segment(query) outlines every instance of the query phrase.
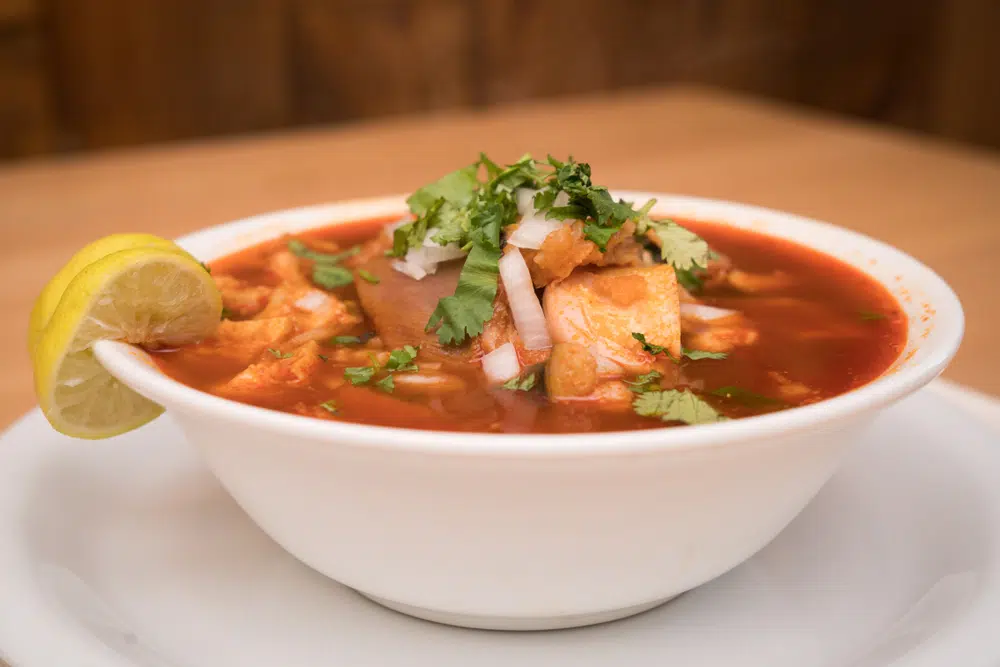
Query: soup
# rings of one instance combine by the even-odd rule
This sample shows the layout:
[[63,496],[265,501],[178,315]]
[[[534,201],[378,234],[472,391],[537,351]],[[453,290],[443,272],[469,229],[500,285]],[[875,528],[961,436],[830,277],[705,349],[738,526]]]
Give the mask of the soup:
[[617,201],[590,181],[589,167],[571,161],[542,164],[526,158],[502,169],[485,158],[416,192],[409,201],[412,214],[403,220],[370,220],[332,226],[269,241],[210,263],[226,309],[215,336],[188,347],[150,351],[164,372],[182,383],[224,398],[314,418],[397,427],[454,431],[537,433],[620,431],[712,422],[767,413],[821,401],[871,381],[889,368],[906,342],[906,319],[898,304],[880,283],[841,261],[793,243],[722,224],[649,218],[644,207]]

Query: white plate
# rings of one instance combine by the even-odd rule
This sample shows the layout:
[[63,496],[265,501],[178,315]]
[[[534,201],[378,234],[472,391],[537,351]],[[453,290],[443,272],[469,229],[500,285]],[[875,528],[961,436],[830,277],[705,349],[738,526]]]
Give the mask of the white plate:
[[16,667],[277,667],[558,665],[873,667],[996,667],[1000,660],[1000,402],[939,382],[886,412],[839,473],[795,522],[764,550],[736,570],[649,613],[623,621],[584,629],[543,633],[505,633],[463,630],[411,619],[382,608],[299,564],[257,530],[213,479],[167,418],[115,440],[92,443],[73,441],[54,434],[36,410],[22,419],[0,439],[0,652]]

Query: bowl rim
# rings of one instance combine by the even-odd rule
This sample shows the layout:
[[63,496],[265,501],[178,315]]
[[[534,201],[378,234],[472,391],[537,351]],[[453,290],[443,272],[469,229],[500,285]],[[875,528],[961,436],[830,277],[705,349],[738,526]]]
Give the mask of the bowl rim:
[[[657,208],[700,207],[731,210],[732,215],[711,217],[720,224],[732,224],[732,218],[747,215],[834,234],[879,254],[880,260],[904,266],[910,274],[918,274],[934,305],[943,334],[919,346],[926,358],[907,367],[885,372],[866,384],[817,403],[776,412],[717,423],[632,431],[554,434],[510,434],[424,430],[325,420],[266,409],[218,397],[180,383],[161,372],[144,352],[124,343],[103,340],[94,345],[95,356],[114,376],[139,393],[173,411],[192,412],[272,432],[369,448],[476,456],[545,456],[613,455],[711,447],[795,433],[880,409],[919,389],[939,375],[955,355],[964,335],[964,316],[959,299],[947,283],[931,269],[903,251],[864,234],[824,222],[768,208],[708,198],[615,189],[613,195],[636,200],[658,198]],[[176,240],[184,247],[216,234],[231,238],[276,227],[273,231],[201,259],[209,262],[280,234],[279,225],[305,230],[357,221],[406,211],[404,195],[393,195],[298,207],[265,213],[201,229]],[[770,229],[756,232],[782,238],[825,254],[826,250]],[[300,224],[311,219],[339,215],[343,220]],[[343,212],[360,208],[369,215],[344,216]],[[884,281],[859,267],[854,267],[885,286]],[[907,332],[907,343],[912,342],[913,326]]]

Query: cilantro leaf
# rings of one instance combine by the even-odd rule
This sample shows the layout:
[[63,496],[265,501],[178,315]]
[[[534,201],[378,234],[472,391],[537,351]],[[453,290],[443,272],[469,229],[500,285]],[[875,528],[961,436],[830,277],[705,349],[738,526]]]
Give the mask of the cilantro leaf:
[[440,245],[460,241],[468,230],[468,221],[465,209],[473,199],[480,184],[477,177],[479,166],[477,162],[445,175],[436,181],[417,190],[407,199],[407,204],[417,219],[394,230],[391,255],[398,257],[405,255],[410,249],[420,247],[431,228],[437,230],[432,239]]
[[292,238],[287,243],[288,249],[295,255],[301,258],[311,260],[319,264],[338,264],[344,260],[359,253],[361,249],[361,245],[356,245],[344,251],[337,253],[324,253],[312,250],[305,243],[298,239]]
[[641,394],[633,401],[633,409],[639,416],[657,417],[664,421],[678,421],[688,424],[703,424],[728,420],[706,402],[693,393],[687,390],[666,390],[664,391],[649,391]]
[[654,370],[648,373],[637,376],[632,381],[626,380],[625,382],[629,385],[629,389],[636,393],[643,393],[659,389],[658,380],[663,376],[659,372]]
[[648,342],[644,334],[637,332],[632,332],[632,337],[641,343],[643,350],[644,350],[654,355],[664,354],[672,360],[677,361],[669,351],[667,347],[653,344]]
[[210,274],[212,273],[211,269],[209,265],[203,262],[198,262],[201,266],[206,272]]
[[675,266],[675,273],[679,284],[691,294],[696,294],[702,291],[703,287],[703,282],[692,269],[677,269]]
[[317,285],[326,289],[333,289],[345,286],[353,283],[354,279],[353,275],[350,270],[337,265],[317,264],[314,268],[312,276],[312,281]]
[[346,345],[359,344],[363,342],[361,338],[357,336],[335,336],[330,339],[330,343],[336,345]]
[[377,369],[373,366],[367,366],[363,367],[351,367],[345,368],[344,377],[354,385],[358,385],[365,384],[371,381]]
[[724,386],[708,392],[711,395],[738,402],[748,407],[787,407],[782,401],[736,386]]
[[334,400],[329,400],[319,404],[319,407],[323,409],[332,414],[337,414],[339,410],[338,409]]
[[[631,204],[622,200],[615,201],[606,187],[593,185],[589,164],[576,162],[571,156],[566,162],[561,162],[550,156],[548,160],[554,171],[546,180],[546,187],[535,196],[534,203],[537,209],[544,212],[546,218],[559,220],[576,219],[584,221],[584,234],[587,239],[595,243],[602,252],[606,251],[610,238],[619,231],[626,221],[639,218],[640,214]],[[568,194],[568,203],[563,206],[553,206],[560,191]]]
[[224,306],[223,307],[220,314],[220,320],[233,319],[234,313]]
[[605,250],[612,236],[620,231],[621,226],[613,227],[602,227],[593,221],[589,221],[584,224],[583,230],[585,238],[596,244],[601,251]]
[[479,166],[478,162],[445,175],[436,181],[417,190],[406,200],[411,212],[422,218],[437,202],[444,200],[459,208],[469,203],[479,185],[477,174]]
[[498,286],[500,250],[487,247],[483,245],[473,245],[460,274],[458,285],[454,295],[443,298],[439,301],[426,326],[426,330],[430,331],[436,328],[440,342],[446,344],[460,344],[468,337],[475,337],[482,332],[484,323],[492,317],[494,300]]
[[426,235],[429,221],[443,205],[443,199],[433,204],[430,212],[413,221],[396,228],[393,233],[393,246],[389,254],[395,257],[402,257],[412,248],[417,247],[422,244]]
[[313,251],[304,243],[297,239],[290,239],[286,245],[294,255],[314,262],[311,282],[326,289],[335,289],[352,283],[354,279],[350,271],[338,265],[343,260],[357,254],[360,250],[360,245],[354,246],[343,252],[331,254]]
[[462,245],[470,231],[471,223],[468,208],[457,208],[446,201],[428,220],[429,228],[433,228],[432,240],[439,245],[454,243]]
[[[647,341],[644,333],[632,332],[632,337],[641,343],[642,349],[654,355],[664,354],[672,360],[676,362],[681,360],[674,358],[667,347],[654,344]],[[724,359],[728,356],[726,353],[705,351],[683,348],[681,350],[681,358],[685,357],[692,360],[711,359]]]
[[529,391],[535,387],[537,380],[537,373],[531,373],[523,377],[514,377],[501,385],[503,389],[514,391]]
[[414,371],[418,370],[417,365],[412,363],[418,354],[418,349],[413,346],[407,345],[402,348],[392,350],[385,365],[385,369],[389,371]]
[[379,278],[370,272],[364,269],[359,269],[357,272],[358,276],[367,282],[374,284],[378,284],[381,282]]
[[692,360],[709,359],[726,359],[729,354],[720,352],[713,352],[683,348],[682,349],[682,356]]
[[712,253],[706,241],[686,228],[669,220],[653,220],[646,217],[637,228],[637,234],[644,235],[648,232],[652,233],[659,243],[661,260],[672,265],[678,270],[689,271],[698,267],[706,267]]
[[395,385],[392,373],[418,370],[417,364],[412,363],[418,352],[418,348],[408,345],[401,348],[392,350],[384,366],[381,369],[375,356],[371,355],[372,365],[363,367],[350,367],[345,369],[344,376],[353,385],[360,385],[369,383],[380,370],[386,371],[386,375],[375,382],[375,386],[388,393],[393,392]]
[[534,189],[540,185],[544,177],[536,162],[530,154],[525,154],[515,162],[502,169],[490,160],[486,155],[481,153],[479,163],[486,167],[488,180],[488,186],[491,190],[512,193],[519,188],[529,188]]
[[267,351],[271,353],[275,358],[280,359],[285,359],[290,358],[295,355],[291,352],[284,353],[274,348],[268,348]]

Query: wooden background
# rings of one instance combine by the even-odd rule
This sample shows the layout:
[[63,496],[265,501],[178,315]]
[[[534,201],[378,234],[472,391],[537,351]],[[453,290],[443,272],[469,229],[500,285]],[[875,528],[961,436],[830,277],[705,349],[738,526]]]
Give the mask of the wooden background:
[[0,159],[346,120],[453,107],[479,107],[523,99],[673,82],[694,82],[747,91],[987,146],[1000,148],[1000,0],[452,0],[0,0]]

